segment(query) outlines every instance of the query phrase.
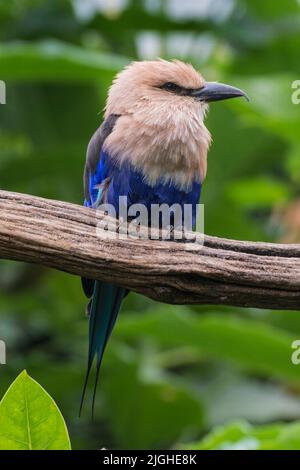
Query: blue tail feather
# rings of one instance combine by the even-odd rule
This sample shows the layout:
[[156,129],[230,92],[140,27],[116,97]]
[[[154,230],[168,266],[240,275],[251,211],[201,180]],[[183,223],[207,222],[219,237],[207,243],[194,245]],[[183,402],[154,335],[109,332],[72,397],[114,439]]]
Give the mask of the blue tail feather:
[[92,411],[93,413],[94,408],[96,392],[102,358],[109,338],[113,329],[117,317],[120,309],[121,303],[126,293],[126,290],[110,283],[99,281],[95,281],[92,301],[90,310],[89,331],[89,346],[87,370],[84,384],[80,406],[80,415],[82,409],[88,381],[91,369],[95,357],[96,355],[96,374],[93,394]]

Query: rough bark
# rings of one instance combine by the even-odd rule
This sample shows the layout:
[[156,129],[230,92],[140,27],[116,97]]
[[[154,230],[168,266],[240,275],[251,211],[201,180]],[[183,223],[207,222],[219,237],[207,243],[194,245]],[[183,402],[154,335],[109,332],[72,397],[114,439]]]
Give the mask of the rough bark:
[[129,239],[113,233],[114,222],[112,218],[107,231],[98,227],[103,217],[103,213],[73,204],[4,191],[0,191],[0,258],[29,262],[53,268],[88,278],[110,281],[159,301],[176,304],[223,304],[235,306],[287,309],[298,309],[300,305],[300,245],[288,245],[230,240],[205,235],[203,247],[196,243],[189,243],[143,239]]

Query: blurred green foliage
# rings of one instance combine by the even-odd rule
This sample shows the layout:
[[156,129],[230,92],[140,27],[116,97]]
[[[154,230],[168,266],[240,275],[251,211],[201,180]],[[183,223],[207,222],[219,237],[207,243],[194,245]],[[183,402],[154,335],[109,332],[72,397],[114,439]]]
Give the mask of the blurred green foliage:
[[187,449],[208,450],[299,450],[300,431],[300,427],[299,423],[294,423],[286,425],[282,425],[275,424],[257,427],[250,426],[247,422],[237,422],[215,430],[198,443],[193,443],[183,447]]
[[[80,1],[62,0],[0,0],[0,77],[7,85],[7,104],[0,107],[0,188],[82,203],[82,174],[87,142],[100,122],[108,87],[115,73],[130,60],[160,56],[180,58],[192,62],[208,79],[224,81],[244,88],[251,98],[250,103],[237,101],[212,105],[207,123],[214,140],[209,156],[208,173],[203,192],[206,233],[240,239],[299,242],[300,236],[299,192],[300,170],[300,108],[291,102],[292,82],[300,78],[300,7],[298,1],[222,0],[180,2],[175,0]],[[77,416],[87,357],[87,321],[84,315],[85,301],[78,278],[37,267],[2,261],[0,275],[0,338],[7,342],[7,366],[0,366],[0,396],[22,369],[26,368],[55,399],[67,420],[73,448],[158,448],[190,445],[195,448],[300,448],[299,418],[300,414],[300,367],[291,363],[291,342],[300,337],[300,313],[223,307],[169,307],[132,294],[125,303],[106,355],[100,381],[95,422],[87,409],[80,420]]]

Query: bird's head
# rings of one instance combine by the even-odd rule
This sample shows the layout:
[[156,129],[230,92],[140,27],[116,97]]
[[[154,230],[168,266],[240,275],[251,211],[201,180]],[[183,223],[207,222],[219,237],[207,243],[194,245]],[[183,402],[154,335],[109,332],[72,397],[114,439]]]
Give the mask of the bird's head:
[[106,108],[106,117],[112,114],[120,116],[111,135],[106,139],[105,147],[118,162],[129,160],[134,167],[142,171],[150,184],[155,184],[157,180],[161,178],[175,183],[182,189],[188,188],[195,180],[202,182],[205,178],[207,154],[211,139],[210,134],[203,122],[210,102],[242,96],[246,96],[244,92],[237,88],[215,82],[206,82],[200,73],[196,71],[192,65],[177,61],[156,60],[150,61],[133,62],[117,75],[109,91]]

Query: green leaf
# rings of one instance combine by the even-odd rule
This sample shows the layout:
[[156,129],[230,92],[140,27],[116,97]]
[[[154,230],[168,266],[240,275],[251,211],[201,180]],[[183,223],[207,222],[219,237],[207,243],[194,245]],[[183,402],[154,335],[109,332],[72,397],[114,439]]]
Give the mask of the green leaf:
[[237,448],[238,444],[244,450],[250,447],[250,442],[248,438],[252,437],[252,441],[251,447],[257,449],[259,443],[251,436],[250,427],[247,422],[238,422],[236,423],[231,423],[223,427],[218,427],[211,432],[211,433],[204,437],[201,441],[180,446],[185,449],[202,450],[233,449],[233,447]]
[[155,351],[150,348],[151,354],[144,350],[134,351],[120,346],[113,348],[109,356],[109,370],[114,372],[106,375],[106,379],[103,383],[106,399],[107,413],[112,432],[118,445],[127,449],[138,449],[168,447],[182,436],[182,429],[191,436],[195,436],[204,423],[202,403],[196,392],[183,382],[177,379],[174,375],[165,373],[155,362]]
[[205,437],[201,441],[180,446],[180,448],[198,450],[219,450],[221,449],[230,450],[300,450],[300,422],[295,422],[291,424],[275,424],[263,426],[252,426],[246,422],[242,422],[231,423],[223,427],[218,427]]
[[64,43],[56,40],[50,41],[43,41],[32,44],[24,41],[10,43],[0,46],[1,79],[26,80],[49,80],[57,82],[68,81],[81,81],[101,80],[110,78],[128,63],[128,59],[116,55],[101,53]]
[[9,388],[3,398],[0,404],[0,450],[70,450],[71,447],[67,429],[63,417],[54,401],[44,389],[34,380],[24,370],[16,379]]
[[213,314],[198,316],[191,313],[189,309],[182,307],[180,313],[177,308],[166,306],[160,309],[156,309],[154,313],[147,313],[142,316],[138,315],[131,315],[120,319],[116,333],[132,339],[142,337],[148,337],[166,347],[190,346],[207,358],[238,365],[245,369],[256,372],[261,375],[274,377],[286,380],[290,383],[299,385],[300,381],[299,369],[291,361],[292,350],[291,345],[296,337],[279,329],[259,321],[250,320],[245,318],[236,318],[228,314]]

